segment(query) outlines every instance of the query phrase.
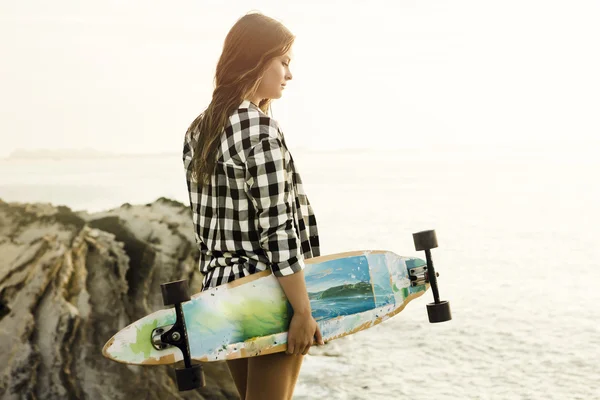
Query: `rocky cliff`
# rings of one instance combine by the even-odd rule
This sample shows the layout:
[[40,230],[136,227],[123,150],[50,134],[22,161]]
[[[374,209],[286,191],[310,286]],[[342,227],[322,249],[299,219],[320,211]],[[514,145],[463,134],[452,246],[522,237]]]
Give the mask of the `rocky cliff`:
[[97,213],[75,212],[67,207],[41,203],[31,204],[0,202],[0,398],[8,400],[17,399],[230,399],[239,398],[225,362],[204,363],[207,387],[194,391],[179,392],[175,383],[173,367],[163,366],[131,366],[107,360],[101,354],[104,343],[116,332],[137,319],[163,307],[160,284],[179,279],[188,279],[192,293],[200,290],[201,275],[197,270],[198,250],[194,241],[190,210],[183,204],[161,197],[153,203],[144,205],[124,204],[118,208]]

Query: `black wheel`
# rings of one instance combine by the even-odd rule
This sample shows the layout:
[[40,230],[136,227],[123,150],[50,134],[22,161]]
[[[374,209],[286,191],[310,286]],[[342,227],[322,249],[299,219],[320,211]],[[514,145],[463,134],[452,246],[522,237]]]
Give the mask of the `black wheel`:
[[428,231],[423,231],[413,234],[413,238],[416,250],[419,251],[428,249],[437,248],[438,246],[435,230],[426,230]]
[[193,365],[189,368],[176,369],[176,378],[179,391],[184,391],[191,390],[204,387],[205,385],[204,373],[200,364],[195,364],[197,365]]
[[431,303],[427,304],[427,310],[430,323],[444,322],[452,319],[450,307],[448,301],[441,301],[437,304],[435,303]]
[[178,303],[182,303],[190,300],[189,290],[187,280],[182,280],[165,283],[166,284],[161,284],[161,288],[163,300],[165,306],[170,306]]

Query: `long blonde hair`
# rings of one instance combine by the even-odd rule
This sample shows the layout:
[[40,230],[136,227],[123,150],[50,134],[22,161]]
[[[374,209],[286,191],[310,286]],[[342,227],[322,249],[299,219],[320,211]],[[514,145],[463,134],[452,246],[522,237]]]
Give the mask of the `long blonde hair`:
[[[216,166],[218,149],[221,144],[221,136],[231,114],[249,96],[255,93],[261,82],[263,73],[272,59],[283,55],[292,47],[295,37],[281,22],[257,12],[251,12],[238,19],[225,38],[222,53],[217,64],[214,83],[215,87],[210,104],[192,123],[187,132],[192,137],[197,136],[197,141],[193,142],[192,178],[200,184],[208,184]],[[258,105],[261,110],[267,114],[272,99],[262,99]]]

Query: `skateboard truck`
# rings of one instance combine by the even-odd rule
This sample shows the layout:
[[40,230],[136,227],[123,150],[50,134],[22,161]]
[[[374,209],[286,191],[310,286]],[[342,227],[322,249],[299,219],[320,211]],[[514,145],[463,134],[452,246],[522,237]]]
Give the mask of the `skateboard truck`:
[[[430,282],[429,279],[429,275],[427,270],[427,266],[422,266],[420,267],[416,267],[409,270],[409,277],[411,281],[411,286],[418,286],[423,285]],[[439,277],[439,273],[436,272],[436,277]]]
[[438,273],[435,272],[430,249],[439,247],[438,246],[435,230],[429,230],[418,232],[413,234],[413,238],[416,250],[419,251],[424,250],[426,255],[426,260],[427,266],[412,269],[410,278],[413,286],[429,282],[434,296],[434,303],[427,304],[427,310],[430,323],[444,322],[452,319],[450,307],[448,301],[440,301],[437,280]]
[[[157,350],[163,350],[172,347],[172,346],[164,342],[162,338],[162,334],[170,330],[175,325],[166,325],[168,326],[164,326],[153,329],[152,334],[152,343],[153,347]],[[174,332],[172,333],[176,333],[178,332]]]
[[176,369],[176,378],[178,387],[180,391],[192,390],[198,388],[205,387],[205,382],[204,375],[201,364],[192,365],[189,345],[187,331],[185,327],[185,320],[182,307],[182,303],[190,300],[188,285],[187,280],[180,280],[161,284],[161,288],[163,300],[165,306],[170,306],[174,305],[176,313],[176,322],[172,325],[157,328],[152,331],[151,341],[154,348],[161,350],[171,346],[177,347],[181,350],[184,360],[185,368]]

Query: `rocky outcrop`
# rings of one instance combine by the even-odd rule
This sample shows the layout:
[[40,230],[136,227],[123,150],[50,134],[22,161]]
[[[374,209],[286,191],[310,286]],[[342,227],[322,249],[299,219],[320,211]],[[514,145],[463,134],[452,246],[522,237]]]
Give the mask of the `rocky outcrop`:
[[124,204],[118,208],[97,213],[75,212],[67,207],[42,203],[30,204],[0,202],[0,399],[196,399],[239,398],[225,362],[204,363],[207,387],[194,391],[179,392],[175,383],[173,367],[165,366],[134,366],[117,363],[104,358],[101,353],[103,346],[112,335],[130,323],[163,307],[160,284],[179,279],[188,279],[192,293],[200,290],[201,275],[197,270],[198,250],[195,244],[189,207],[163,197],[153,203],[144,205]]

